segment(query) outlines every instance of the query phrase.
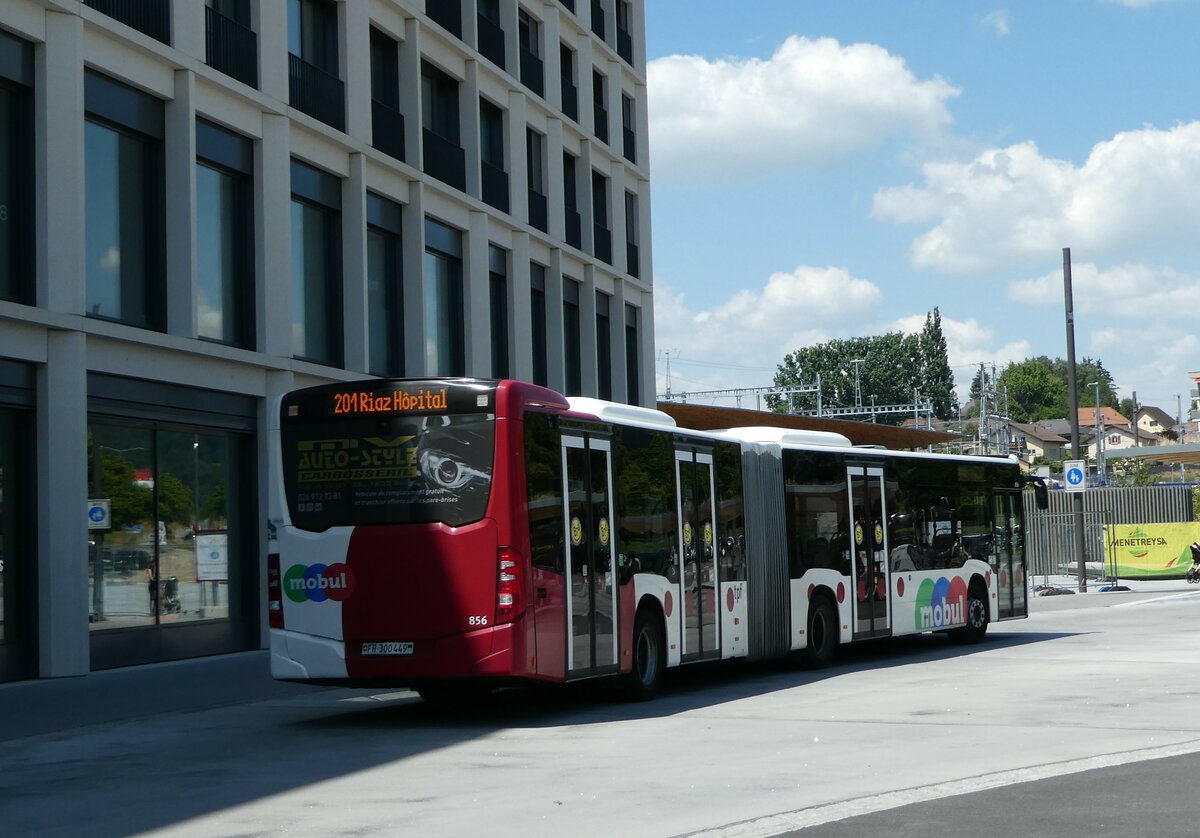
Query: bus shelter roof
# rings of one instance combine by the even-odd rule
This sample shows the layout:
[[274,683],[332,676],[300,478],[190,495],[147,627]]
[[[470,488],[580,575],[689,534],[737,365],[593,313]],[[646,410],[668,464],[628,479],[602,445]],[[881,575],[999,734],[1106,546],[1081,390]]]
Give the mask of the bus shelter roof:
[[1195,466],[1200,466],[1200,443],[1150,446],[1131,449],[1121,449],[1115,452],[1104,452],[1105,460],[1111,460],[1125,458],[1143,459],[1172,464],[1183,464]]
[[656,404],[659,410],[673,417],[680,427],[698,430],[717,430],[738,427],[766,426],[800,430],[823,431],[841,434],[857,445],[879,445],[893,450],[922,449],[935,444],[960,440],[957,434],[845,420],[793,415],[747,409],[660,401]]

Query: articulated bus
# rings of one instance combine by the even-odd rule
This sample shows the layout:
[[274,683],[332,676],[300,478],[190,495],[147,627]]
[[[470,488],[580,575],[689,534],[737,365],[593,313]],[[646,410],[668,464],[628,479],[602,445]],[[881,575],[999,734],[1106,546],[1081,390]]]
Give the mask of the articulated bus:
[[854,446],[842,435],[756,427],[710,432],[686,430],[658,410],[572,397],[517,380],[374,380],[306,388],[282,396],[273,420],[268,575],[272,673],[278,679],[340,685],[411,687],[432,700],[509,684],[621,677],[633,698],[652,697],[670,666],[734,658],[759,660],[795,654],[818,668],[831,662],[840,643],[937,631],[969,643],[982,639],[990,622],[1027,616],[1020,471],[1010,459],[908,453]]

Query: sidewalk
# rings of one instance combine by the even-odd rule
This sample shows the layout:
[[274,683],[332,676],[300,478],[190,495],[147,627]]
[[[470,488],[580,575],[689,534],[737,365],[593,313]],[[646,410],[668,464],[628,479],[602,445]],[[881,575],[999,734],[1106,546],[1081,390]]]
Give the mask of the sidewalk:
[[34,680],[0,685],[0,742],[70,729],[167,713],[193,711],[226,705],[300,695],[324,688],[275,681],[269,675],[269,653],[265,650],[94,672],[86,676]]

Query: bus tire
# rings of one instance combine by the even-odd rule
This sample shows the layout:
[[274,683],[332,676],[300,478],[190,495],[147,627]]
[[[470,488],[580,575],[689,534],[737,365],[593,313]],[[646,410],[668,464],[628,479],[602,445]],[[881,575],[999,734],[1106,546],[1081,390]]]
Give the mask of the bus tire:
[[811,600],[808,616],[807,644],[803,652],[803,661],[807,667],[815,669],[826,668],[835,659],[839,636],[837,614],[829,599],[823,596],[819,596]]
[[661,620],[656,618],[652,610],[642,610],[638,614],[634,625],[632,670],[628,676],[627,691],[630,698],[635,701],[645,701],[654,697],[661,689],[666,667],[666,653]]
[[989,621],[989,613],[988,602],[985,590],[978,584],[973,584],[969,590],[966,606],[966,612],[967,624],[963,627],[951,630],[950,635],[953,640],[962,644],[973,644],[981,642],[985,637]]

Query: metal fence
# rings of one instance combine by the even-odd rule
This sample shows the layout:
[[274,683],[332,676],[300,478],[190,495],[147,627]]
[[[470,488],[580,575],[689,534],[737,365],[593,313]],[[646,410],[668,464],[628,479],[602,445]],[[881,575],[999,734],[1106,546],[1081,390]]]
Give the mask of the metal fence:
[[[1110,576],[1105,567],[1105,526],[1112,524],[1174,523],[1192,521],[1192,485],[1090,489],[1083,492],[1084,526],[1082,541],[1085,566],[1091,577]],[[1062,574],[1076,575],[1075,548],[1079,536],[1072,505],[1072,493],[1052,490],[1049,494],[1049,509],[1037,510],[1032,491],[1024,493],[1025,544],[1028,573],[1033,577]]]

